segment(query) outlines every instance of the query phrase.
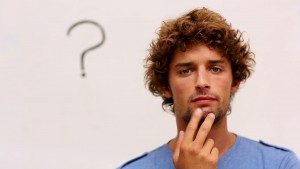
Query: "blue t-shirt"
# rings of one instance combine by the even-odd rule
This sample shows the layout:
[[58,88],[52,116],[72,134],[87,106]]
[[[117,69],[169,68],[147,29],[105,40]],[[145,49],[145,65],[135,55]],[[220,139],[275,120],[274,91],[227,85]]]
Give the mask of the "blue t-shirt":
[[[218,169],[300,169],[300,162],[296,155],[292,151],[282,148],[270,145],[263,142],[262,141],[258,142],[241,136],[237,136],[236,142],[219,160],[218,165]],[[165,144],[152,151],[134,159],[129,161],[117,169],[175,169],[172,159],[173,153],[166,143]]]

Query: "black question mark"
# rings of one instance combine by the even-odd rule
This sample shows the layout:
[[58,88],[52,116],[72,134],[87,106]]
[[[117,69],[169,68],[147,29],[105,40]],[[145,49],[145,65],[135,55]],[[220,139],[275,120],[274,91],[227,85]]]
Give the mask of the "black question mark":
[[102,36],[102,40],[100,42],[93,46],[83,51],[81,55],[81,63],[82,77],[85,77],[86,76],[84,62],[85,56],[87,52],[88,54],[88,52],[93,50],[99,47],[104,44],[105,38],[105,34],[104,30],[102,26],[96,22],[89,20],[84,20],[80,21],[74,24],[68,29],[67,33],[68,37],[73,29],[74,28],[79,25],[84,24],[90,24],[94,25],[100,29]]

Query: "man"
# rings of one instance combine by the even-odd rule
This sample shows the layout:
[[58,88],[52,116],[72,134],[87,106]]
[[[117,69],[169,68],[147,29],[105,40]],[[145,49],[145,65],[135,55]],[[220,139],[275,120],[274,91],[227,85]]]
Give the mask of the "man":
[[295,154],[288,150],[252,140],[229,132],[227,128],[227,113],[231,111],[230,103],[239,88],[240,83],[245,81],[251,74],[254,63],[254,54],[250,51],[249,44],[244,42],[240,31],[232,28],[221,15],[205,8],[193,10],[177,19],[164,22],[156,40],[152,42],[149,55],[146,59],[146,72],[145,77],[149,90],[156,96],[162,96],[164,109],[168,109],[174,113],[176,120],[178,135],[169,142],[154,150],[124,164],[119,168],[126,169],[220,169],[300,169],[300,163]]

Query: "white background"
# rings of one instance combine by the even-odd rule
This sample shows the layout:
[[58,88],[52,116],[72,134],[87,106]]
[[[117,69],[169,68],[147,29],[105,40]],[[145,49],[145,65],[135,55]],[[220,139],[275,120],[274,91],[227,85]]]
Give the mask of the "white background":
[[[165,143],[176,134],[175,121],[171,114],[161,111],[161,98],[155,98],[145,88],[143,78],[144,74],[143,63],[150,41],[155,38],[162,21],[178,16],[196,7],[207,7],[220,13],[232,23],[233,27],[245,31],[245,38],[249,40],[256,57],[257,64],[253,76],[242,86],[233,103],[233,111],[229,118],[229,129],[235,133],[292,149],[300,156],[300,118],[299,105],[300,81],[299,77],[300,69],[300,26],[299,22],[300,10],[300,2],[296,0],[277,1],[255,0],[250,1],[230,0],[219,1],[215,0],[153,0],[149,1],[133,0],[87,0],[83,1],[65,0],[0,0],[0,150],[0,169],[104,169],[115,168],[124,162],[134,157]],[[80,53],[100,40],[102,36],[97,28],[92,25],[80,25],[73,30],[70,36],[66,35],[67,29],[73,24],[84,19],[89,19],[97,22],[105,28],[107,38],[103,46],[87,54],[85,62],[87,78],[80,78]]]

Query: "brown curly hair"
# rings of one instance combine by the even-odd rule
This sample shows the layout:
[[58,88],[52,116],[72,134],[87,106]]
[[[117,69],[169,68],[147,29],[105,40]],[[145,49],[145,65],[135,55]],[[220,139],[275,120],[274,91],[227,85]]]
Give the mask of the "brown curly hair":
[[232,69],[233,83],[234,84],[245,81],[252,73],[252,69],[255,63],[254,59],[254,55],[250,50],[249,44],[244,42],[241,32],[232,28],[231,24],[227,23],[225,19],[221,15],[206,8],[199,9],[195,9],[177,19],[164,21],[158,34],[158,38],[151,43],[149,51],[149,56],[144,60],[146,61],[145,66],[146,69],[145,74],[145,81],[148,88],[154,96],[160,96],[164,99],[162,104],[164,111],[166,107],[171,107],[171,111],[173,111],[173,99],[167,98],[163,96],[163,90],[169,87],[168,77],[169,73],[169,64],[171,63],[173,55],[176,50],[186,51],[187,48],[197,44],[202,44],[217,50],[231,62]]

